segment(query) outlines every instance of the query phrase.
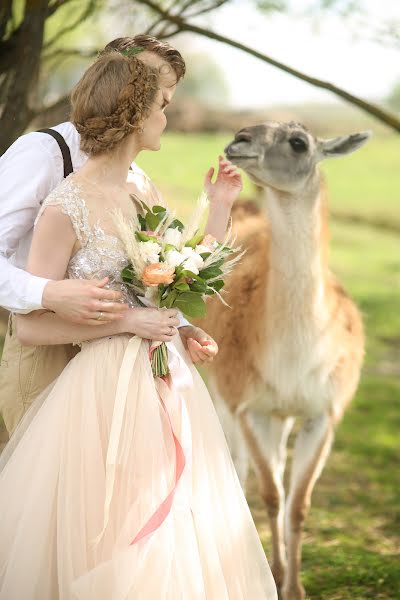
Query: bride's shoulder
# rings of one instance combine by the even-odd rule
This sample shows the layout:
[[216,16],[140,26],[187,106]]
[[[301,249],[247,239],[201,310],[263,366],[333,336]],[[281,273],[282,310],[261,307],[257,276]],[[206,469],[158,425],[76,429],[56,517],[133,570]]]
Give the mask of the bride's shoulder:
[[83,238],[88,236],[90,232],[89,217],[89,212],[81,189],[73,174],[67,177],[53,189],[43,202],[35,221],[35,226],[47,207],[52,206],[58,206],[61,212],[69,217],[79,240],[83,242]]

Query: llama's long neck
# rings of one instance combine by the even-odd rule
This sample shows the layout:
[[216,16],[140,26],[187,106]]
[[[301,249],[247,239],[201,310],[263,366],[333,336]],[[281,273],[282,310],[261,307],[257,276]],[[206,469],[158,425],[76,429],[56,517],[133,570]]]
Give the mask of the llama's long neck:
[[322,231],[324,224],[321,214],[322,210],[319,179],[314,182],[311,192],[298,197],[270,189],[266,190],[266,206],[271,227],[271,239],[269,257],[269,268],[267,300],[268,307],[267,316],[269,323],[269,330],[276,328],[282,330],[282,326],[294,334],[296,330],[310,328],[310,334],[315,327],[320,327],[327,317],[324,308],[326,263]]

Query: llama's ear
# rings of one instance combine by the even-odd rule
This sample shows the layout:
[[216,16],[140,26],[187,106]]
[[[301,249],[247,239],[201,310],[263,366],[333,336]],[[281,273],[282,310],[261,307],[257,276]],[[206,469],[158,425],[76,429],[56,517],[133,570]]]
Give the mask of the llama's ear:
[[372,131],[366,131],[358,133],[325,140],[318,140],[319,160],[331,157],[337,157],[351,153],[357,150],[365,144],[372,135]]

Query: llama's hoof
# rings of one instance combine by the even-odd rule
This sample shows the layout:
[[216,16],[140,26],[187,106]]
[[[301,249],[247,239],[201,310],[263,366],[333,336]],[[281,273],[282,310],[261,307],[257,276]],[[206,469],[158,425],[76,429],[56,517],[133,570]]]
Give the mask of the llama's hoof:
[[284,586],[282,590],[281,589],[282,600],[305,600],[305,590],[300,582],[289,586]]

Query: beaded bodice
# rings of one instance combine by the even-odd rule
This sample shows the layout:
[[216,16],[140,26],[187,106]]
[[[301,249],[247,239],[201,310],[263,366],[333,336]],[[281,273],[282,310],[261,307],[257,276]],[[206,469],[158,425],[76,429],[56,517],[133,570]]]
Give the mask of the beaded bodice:
[[74,181],[73,176],[69,176],[51,192],[44,202],[35,221],[35,225],[47,206],[60,206],[62,212],[70,218],[73,227],[80,247],[70,259],[67,269],[67,277],[73,279],[101,279],[107,276],[110,280],[107,288],[121,291],[123,295],[123,301],[128,303],[131,307],[140,305],[139,301],[131,289],[124,284],[121,277],[121,271],[129,262],[122,243],[115,233],[111,233],[104,230],[89,209],[86,203],[80,186]]

